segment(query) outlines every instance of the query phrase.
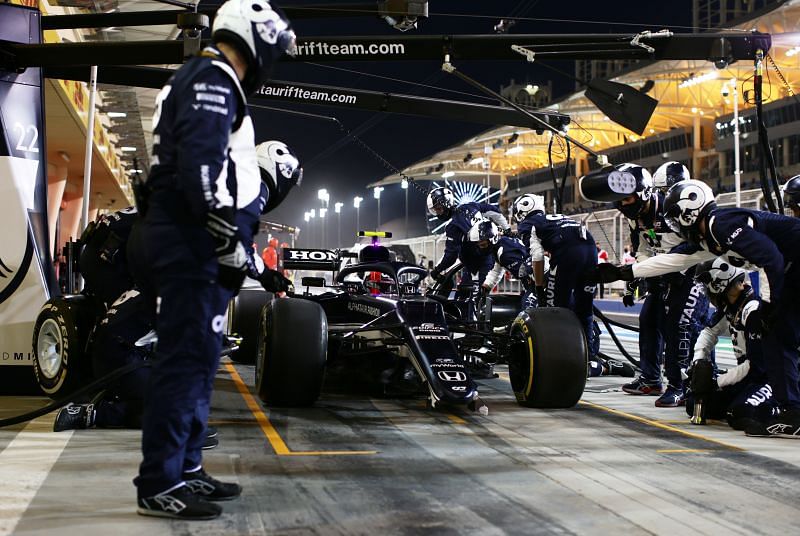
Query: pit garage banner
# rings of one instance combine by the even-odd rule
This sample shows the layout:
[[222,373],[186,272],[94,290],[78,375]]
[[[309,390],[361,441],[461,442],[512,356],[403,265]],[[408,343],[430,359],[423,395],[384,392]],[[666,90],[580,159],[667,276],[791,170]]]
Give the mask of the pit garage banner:
[[[0,228],[2,235],[0,242],[0,368],[0,394],[8,393],[6,386],[18,382],[14,377],[33,379],[33,372],[27,368],[32,364],[32,335],[34,322],[40,308],[48,298],[53,281],[51,257],[48,244],[46,172],[43,119],[43,98],[41,69],[29,68],[20,73],[0,70]],[[40,14],[36,9],[0,3],[0,40],[22,43],[41,43]]]

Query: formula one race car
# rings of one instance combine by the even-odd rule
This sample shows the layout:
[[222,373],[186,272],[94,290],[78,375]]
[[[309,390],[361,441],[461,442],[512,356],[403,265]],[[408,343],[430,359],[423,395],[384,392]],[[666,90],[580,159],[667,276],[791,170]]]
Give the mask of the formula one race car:
[[[571,311],[559,308],[529,309],[519,313],[520,296],[496,296],[482,305],[451,298],[447,288],[435,286],[423,294],[421,287],[428,273],[425,269],[412,264],[392,261],[388,250],[376,241],[387,233],[359,233],[373,237],[373,244],[360,250],[356,263],[340,267],[346,252],[322,250],[285,249],[283,253],[286,269],[333,272],[333,285],[327,285],[323,277],[302,277],[303,293],[286,299],[272,299],[262,308],[257,329],[256,390],[267,406],[310,406],[319,398],[325,373],[364,368],[365,359],[383,359],[381,376],[387,385],[415,386],[427,395],[430,406],[465,405],[475,410],[481,407],[475,376],[484,377],[494,363],[508,363],[511,384],[518,403],[524,407],[563,408],[575,406],[584,391],[587,367],[587,343],[578,320]],[[321,293],[311,294],[311,287],[321,289]]]

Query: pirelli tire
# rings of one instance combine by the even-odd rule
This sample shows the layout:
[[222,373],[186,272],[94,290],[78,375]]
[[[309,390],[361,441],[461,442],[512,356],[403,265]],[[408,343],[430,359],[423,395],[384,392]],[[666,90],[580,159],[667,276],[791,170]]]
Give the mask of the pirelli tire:
[[264,291],[262,288],[242,288],[239,293],[232,301],[230,312],[230,333],[243,338],[238,349],[230,355],[231,359],[237,363],[252,365],[256,362],[258,351],[259,323],[263,307],[273,299],[273,293]]
[[586,338],[578,318],[567,308],[531,308],[519,313],[512,324],[509,334],[511,342],[509,350],[509,372],[511,383],[517,402],[522,406],[532,408],[569,408],[575,406],[582,396],[586,382],[588,361],[588,350]]
[[33,351],[33,367],[36,380],[41,390],[51,398],[56,399],[70,393],[92,380],[91,360],[87,352],[87,340],[102,310],[92,297],[84,295],[66,295],[52,298],[45,303],[37,317],[34,328],[32,341]]
[[320,305],[315,302],[303,299],[288,298],[273,300],[264,307],[260,322],[255,384],[258,395],[268,407],[305,407],[313,405],[319,397],[322,389],[328,344],[328,325],[325,313]]

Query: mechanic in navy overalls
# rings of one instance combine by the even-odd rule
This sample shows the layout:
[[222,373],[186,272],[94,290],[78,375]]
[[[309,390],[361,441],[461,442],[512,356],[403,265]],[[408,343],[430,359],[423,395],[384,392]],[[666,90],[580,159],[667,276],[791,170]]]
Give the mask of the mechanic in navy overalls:
[[[595,288],[584,281],[586,271],[597,264],[596,244],[592,236],[583,225],[562,215],[545,216],[544,197],[534,194],[522,194],[513,203],[513,218],[517,225],[518,236],[530,253],[539,306],[543,305],[568,308],[575,312],[584,329],[589,349],[597,348],[593,318],[593,300]],[[544,271],[544,252],[550,253],[550,268],[546,282]]]
[[445,228],[445,248],[443,256],[431,272],[431,277],[438,281],[443,273],[460,259],[464,266],[462,271],[458,294],[461,298],[470,296],[477,292],[494,264],[493,259],[479,251],[477,245],[469,242],[468,235],[473,224],[486,218],[494,222],[502,231],[509,230],[509,224],[496,205],[478,202],[468,202],[457,206],[453,192],[448,187],[438,187],[429,192],[427,198],[427,206],[429,214],[443,221],[449,221]]
[[[105,316],[94,329],[92,347],[92,366],[95,377],[101,377],[129,364],[149,359],[151,355],[150,345],[141,340],[153,329],[154,319],[145,297],[136,289],[128,275],[129,286],[110,306]],[[59,411],[54,424],[54,431],[93,428],[141,428],[144,394],[150,375],[150,367],[144,366],[126,374],[105,388],[102,396],[86,404],[70,404]],[[279,141],[269,141],[258,145],[257,150],[260,179],[258,188],[243,188],[240,180],[237,200],[241,204],[248,200],[242,195],[248,191],[259,191],[258,197],[236,211],[236,221],[242,244],[251,244],[259,226],[260,216],[277,207],[295,184],[300,182],[303,173],[298,160],[284,143]],[[81,255],[81,267],[87,262],[102,269],[102,277],[91,277],[93,291],[100,295],[109,294],[120,283],[114,278],[116,263],[109,264],[99,255],[106,254],[118,262],[125,248],[135,210],[127,209],[104,217],[98,225],[107,220],[111,222],[116,234],[95,235],[94,242],[101,246],[93,250],[97,257]],[[279,295],[289,289],[291,283],[280,272],[266,268],[263,262],[249,245],[248,250],[248,275],[262,283],[264,289]],[[211,448],[217,444],[216,431],[210,428],[204,449]],[[232,297],[236,291],[220,287],[225,302]],[[127,221],[130,226],[119,226]]]
[[[744,208],[717,208],[712,189],[700,180],[684,180],[671,187],[665,199],[664,211],[666,223],[686,241],[669,253],[643,262],[640,267],[653,274],[663,274],[683,270],[721,255],[731,264],[749,269],[762,268],[766,274],[765,284],[760,287],[761,299],[762,347],[768,379],[782,413],[772,420],[746,428],[747,435],[764,436],[800,436],[800,388],[798,384],[798,346],[800,339],[800,219]],[[622,267],[604,266],[599,276],[607,282],[623,279],[631,279],[637,274]]]
[[530,256],[526,248],[518,239],[504,236],[495,223],[487,219],[474,224],[469,233],[469,241],[478,246],[479,251],[488,256],[494,261],[493,267],[482,284],[482,294],[488,294],[502,278],[504,270],[508,270],[512,275],[520,280],[523,290],[521,297],[521,310],[538,305],[532,274]]
[[134,284],[127,261],[126,245],[133,226],[138,217],[136,207],[129,207],[118,211],[104,215],[88,225],[81,238],[83,246],[79,259],[79,268],[84,281],[84,290],[100,298],[107,309],[124,292],[132,288]]
[[[303,171],[298,159],[283,141],[271,140],[257,145],[256,152],[260,175],[257,179],[248,175],[246,180],[239,177],[237,193],[237,204],[236,219],[239,241],[244,244],[247,255],[247,275],[260,282],[265,290],[276,293],[279,297],[283,297],[293,284],[280,271],[271,269],[265,265],[262,258],[258,255],[253,246],[254,238],[259,231],[260,217],[268,213],[279,205],[286,197],[291,189],[302,182]],[[230,298],[237,294],[239,289],[220,288],[221,292],[230,292]]]
[[782,413],[773,419],[747,427],[746,434],[758,436],[800,436],[800,388],[798,384],[798,347],[800,343],[800,221],[796,218],[756,210],[740,208],[717,208],[711,188],[701,181],[690,180],[677,183],[670,190],[665,201],[665,213],[668,222],[690,243],[714,255],[730,252],[764,270],[767,283],[761,291],[760,319],[762,324],[762,345],[768,378]]
[[[687,372],[690,379],[686,397],[686,410],[689,417],[694,415],[696,400],[702,400],[703,417],[710,419],[726,419],[731,427],[737,430],[743,430],[754,421],[767,421],[777,414],[777,407],[765,371],[761,339],[761,323],[759,317],[760,302],[757,293],[751,288],[746,270],[733,266],[725,258],[719,257],[713,261],[706,261],[696,267],[696,278],[706,286],[710,300],[717,307],[708,324],[701,333],[695,345],[692,365]],[[730,334],[737,365],[722,374],[717,373],[713,350],[722,334]]]
[[200,447],[204,440],[212,384],[219,357],[227,302],[218,287],[237,290],[245,276],[247,256],[236,222],[237,183],[254,184],[260,181],[252,122],[248,114],[245,95],[257,90],[282,52],[294,50],[294,36],[285,17],[265,0],[229,0],[218,9],[212,28],[214,46],[207,47],[178,70],[157,97],[154,119],[152,169],[138,199],[144,199],[143,220],[130,238],[129,258],[143,292],[158,297],[157,322],[158,345],[145,401],[142,441],[143,460],[136,480],[139,514],[186,519],[210,519],[220,516],[221,508],[210,501],[233,499],[241,493],[240,485],[218,481],[204,472]]

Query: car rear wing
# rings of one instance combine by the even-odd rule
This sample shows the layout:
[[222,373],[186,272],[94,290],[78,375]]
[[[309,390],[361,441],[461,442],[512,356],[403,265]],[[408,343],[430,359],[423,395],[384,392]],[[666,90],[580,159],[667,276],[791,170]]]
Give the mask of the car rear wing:
[[357,254],[339,250],[309,249],[299,249],[285,248],[282,250],[283,260],[283,268],[293,270],[318,270],[335,272],[339,270],[342,258],[353,257],[357,258]]

